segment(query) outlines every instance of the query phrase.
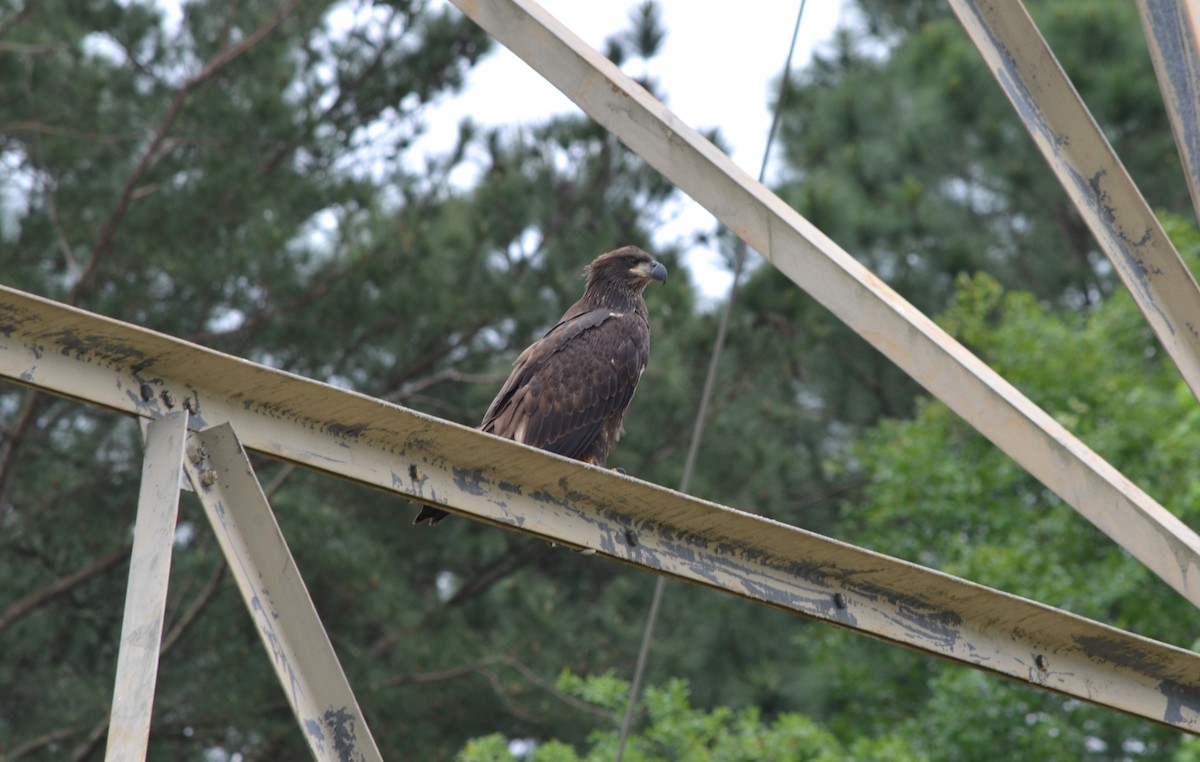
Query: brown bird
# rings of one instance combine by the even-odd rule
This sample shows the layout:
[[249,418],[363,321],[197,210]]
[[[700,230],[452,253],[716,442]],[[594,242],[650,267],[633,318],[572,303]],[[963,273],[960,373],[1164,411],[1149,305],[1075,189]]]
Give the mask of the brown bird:
[[[639,247],[626,246],[601,255],[586,267],[587,284],[583,295],[547,333],[526,349],[514,363],[513,371],[486,412],[480,429],[527,445],[603,467],[611,449],[622,433],[622,422],[648,360],[650,334],[643,292],[652,279],[666,283],[668,270]],[[433,526],[448,515],[445,511],[425,506],[413,523],[427,521]]]

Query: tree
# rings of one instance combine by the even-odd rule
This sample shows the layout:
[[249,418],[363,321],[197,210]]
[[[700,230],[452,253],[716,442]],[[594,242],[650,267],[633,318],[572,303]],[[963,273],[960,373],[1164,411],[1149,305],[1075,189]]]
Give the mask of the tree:
[[[517,353],[579,296],[579,268],[598,253],[624,243],[648,244],[648,225],[672,188],[589,120],[574,116],[511,132],[462,125],[457,149],[416,174],[403,159],[427,105],[455,88],[489,44],[486,35],[454,11],[413,4],[189,3],[174,21],[156,6],[131,3],[28,5],[0,5],[0,151],[5,283],[256,360],[474,425]],[[519,735],[549,723],[568,732],[581,722],[541,677],[568,665],[583,671],[626,659],[637,639],[632,619],[609,626],[608,610],[641,610],[644,593],[610,566],[467,521],[447,522],[432,535],[409,528],[413,510],[394,499],[260,460],[280,522],[381,746],[431,760],[448,755],[465,738],[498,729]],[[0,575],[2,588],[0,684],[0,746],[16,756],[95,758],[103,748],[141,459],[137,427],[125,418],[7,385],[0,392],[4,437],[0,449]],[[288,758],[303,754],[300,735],[196,504],[185,499],[174,562],[151,754],[172,759],[218,754]],[[671,250],[657,252],[678,277],[650,301],[657,334],[698,321],[685,272]],[[591,601],[596,605],[566,627],[557,612]],[[450,181],[451,173],[474,166],[479,178],[466,189]]]

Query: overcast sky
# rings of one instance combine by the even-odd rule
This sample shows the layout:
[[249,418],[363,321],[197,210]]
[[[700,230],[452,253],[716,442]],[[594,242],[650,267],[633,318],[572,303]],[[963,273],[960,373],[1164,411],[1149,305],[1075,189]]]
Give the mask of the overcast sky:
[[[668,107],[687,124],[698,129],[718,128],[732,151],[732,158],[753,177],[758,175],[771,117],[767,107],[773,99],[773,88],[785,62],[800,3],[765,0],[660,0],[663,25],[667,32],[661,54],[652,61],[648,73],[660,83]],[[437,153],[451,148],[459,121],[467,116],[482,125],[512,125],[541,121],[554,114],[579,111],[575,105],[507,49],[500,46],[470,73],[464,94],[443,103],[428,117],[429,135],[416,146],[418,151]],[[629,27],[630,12],[639,4],[637,0],[614,1],[541,0],[541,5],[587,43],[600,50],[606,38]],[[816,47],[828,41],[844,16],[842,0],[810,0],[805,8],[792,70],[801,69]],[[687,199],[672,223],[659,230],[656,242],[662,245],[690,238],[689,231],[713,228],[712,216]],[[708,295],[722,294],[729,283],[714,251],[695,247],[689,250],[689,261]]]

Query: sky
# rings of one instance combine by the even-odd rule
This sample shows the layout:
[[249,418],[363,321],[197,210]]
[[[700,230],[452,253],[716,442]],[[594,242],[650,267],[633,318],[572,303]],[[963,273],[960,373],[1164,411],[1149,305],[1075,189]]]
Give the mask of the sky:
[[[758,176],[771,119],[769,109],[789,48],[801,1],[749,0],[734,2],[711,0],[659,0],[666,37],[661,51],[645,72],[657,80],[666,96],[666,105],[684,122],[697,129],[719,128],[735,162],[753,176]],[[557,114],[578,112],[578,107],[500,44],[469,73],[463,94],[440,103],[426,118],[428,133],[415,147],[417,155],[442,153],[452,148],[458,122],[468,116],[480,125],[497,126],[537,123]],[[605,38],[630,26],[629,17],[639,0],[540,0],[542,6],[592,47],[602,49]],[[815,50],[826,44],[845,17],[843,0],[811,0],[805,5],[792,71],[801,69]],[[696,229],[713,230],[713,216],[684,196],[655,236],[655,244],[664,245],[691,240]],[[704,245],[686,246],[687,259],[706,297],[723,296],[731,280],[716,251]]]

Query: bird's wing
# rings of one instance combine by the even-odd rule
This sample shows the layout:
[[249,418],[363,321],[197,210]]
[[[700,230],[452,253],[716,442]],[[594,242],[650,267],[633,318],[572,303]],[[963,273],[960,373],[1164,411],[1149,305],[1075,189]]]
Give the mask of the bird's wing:
[[620,313],[597,308],[564,320],[524,351],[514,364],[514,370],[486,414],[480,429],[568,457],[578,458],[587,452],[607,421],[625,412],[647,363],[649,350],[649,330],[644,320],[635,313]]

